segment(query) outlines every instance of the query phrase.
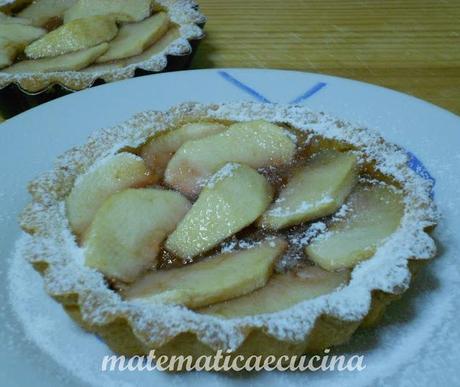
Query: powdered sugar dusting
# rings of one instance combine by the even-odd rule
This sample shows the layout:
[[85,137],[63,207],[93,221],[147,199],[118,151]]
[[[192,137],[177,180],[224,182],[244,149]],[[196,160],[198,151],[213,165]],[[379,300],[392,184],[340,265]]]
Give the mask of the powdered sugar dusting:
[[347,203],[344,203],[339,209],[333,216],[331,219],[333,222],[344,218],[351,210],[351,209]]
[[291,141],[295,144],[299,143],[298,142],[298,139],[296,135],[292,132],[287,130],[283,130],[283,132],[286,136],[290,138]]
[[218,171],[207,180],[207,182],[202,184],[202,185],[206,185],[207,188],[214,188],[214,187],[218,182],[223,180],[224,178],[232,176],[234,171],[240,167],[240,165],[236,163],[228,163],[225,165]]
[[[297,207],[293,208],[289,206],[277,206],[267,211],[267,214],[274,217],[286,217],[298,214],[302,214],[308,211],[312,208],[330,204],[334,201],[330,196],[324,196],[319,200],[313,203],[305,201],[301,202]],[[276,200],[274,204],[280,204],[284,200]]]
[[326,224],[321,221],[313,223],[307,229],[295,232],[289,235],[289,240],[292,244],[300,247],[304,247],[308,245],[311,240],[319,234],[325,232],[327,228]]
[[[84,146],[71,150],[59,159],[54,170],[44,175],[30,185],[34,203],[25,210],[22,223],[35,231],[20,248],[20,252],[31,261],[49,263],[44,279],[49,293],[57,296],[72,293],[79,294],[79,304],[84,319],[91,324],[105,324],[123,315],[135,332],[147,345],[155,347],[183,332],[195,332],[200,340],[213,348],[236,349],[244,340],[251,328],[265,327],[269,334],[282,340],[302,341],[311,330],[318,316],[328,314],[347,321],[355,321],[364,317],[369,309],[372,290],[379,289],[388,292],[401,292],[407,288],[410,276],[407,266],[408,259],[429,259],[436,253],[435,244],[424,229],[435,224],[438,216],[430,196],[431,184],[407,167],[406,153],[396,146],[384,142],[376,132],[366,129],[358,128],[321,113],[312,112],[304,107],[244,102],[218,105],[182,104],[165,113],[153,112],[142,113],[131,120],[114,128],[98,131]],[[399,229],[377,251],[373,258],[358,265],[353,271],[350,283],[336,292],[300,303],[289,309],[275,313],[227,320],[196,313],[183,307],[168,305],[141,305],[135,302],[122,300],[118,294],[107,288],[101,274],[83,265],[63,212],[62,202],[70,190],[76,177],[102,157],[126,145],[136,146],[155,133],[183,120],[198,120],[206,117],[226,120],[245,121],[257,118],[275,122],[285,122],[300,130],[353,144],[367,161],[374,160],[379,171],[400,183],[405,195],[405,212]],[[312,229],[291,238],[301,246],[319,233],[324,232],[325,224],[311,224]],[[236,248],[229,244],[228,249]]]
[[289,248],[277,263],[276,268],[277,272],[285,272],[295,267],[301,261],[305,260],[304,249],[314,238],[326,232],[327,228],[326,224],[322,221],[318,221],[307,226],[303,226],[290,232],[287,237],[289,244]]
[[253,238],[247,239],[239,239],[235,237],[231,238],[230,240],[225,242],[221,244],[220,253],[228,253],[233,252],[238,250],[247,249],[253,248],[258,246],[264,242],[269,241],[269,245],[272,247],[276,247],[275,240],[278,239],[274,236],[267,236],[259,240]]

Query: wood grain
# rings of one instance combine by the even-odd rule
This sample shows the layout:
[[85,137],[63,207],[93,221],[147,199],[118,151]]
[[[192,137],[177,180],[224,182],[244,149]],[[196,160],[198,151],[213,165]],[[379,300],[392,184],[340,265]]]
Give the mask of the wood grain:
[[409,0],[403,1],[383,0],[199,0],[201,9],[209,17],[206,26],[207,37],[201,44],[191,68],[235,67],[278,68],[326,73],[373,83],[408,93],[460,114],[460,0]]
[[280,68],[326,73],[373,83],[401,91],[429,101],[459,114],[460,110],[460,0],[438,1],[409,0],[405,1],[310,0],[199,0],[201,9],[209,17],[206,26],[207,38],[202,42],[191,68],[234,67]]

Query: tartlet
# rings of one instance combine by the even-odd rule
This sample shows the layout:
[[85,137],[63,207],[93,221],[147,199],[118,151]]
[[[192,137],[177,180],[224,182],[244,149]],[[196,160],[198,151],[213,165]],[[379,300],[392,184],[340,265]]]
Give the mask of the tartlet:
[[404,293],[418,267],[436,255],[436,246],[429,233],[439,218],[431,196],[432,184],[408,167],[406,151],[386,141],[376,133],[304,107],[246,102],[217,105],[183,104],[164,112],[145,112],[116,127],[97,131],[85,145],[72,149],[59,158],[54,168],[29,184],[32,202],[22,213],[21,226],[29,235],[22,253],[43,276],[46,289],[82,327],[101,336],[115,352],[126,355],[146,354],[154,348],[157,354],[201,356],[227,350],[234,355],[288,356],[317,351],[346,342],[359,327],[376,324],[386,305]]
[[126,2],[119,0],[38,0],[8,3],[0,11],[0,23],[2,27],[0,34],[0,104],[3,116],[7,117],[54,98],[103,83],[130,78],[134,76],[187,68],[192,58],[193,51],[202,37],[205,18],[199,11],[195,0],[137,0]]

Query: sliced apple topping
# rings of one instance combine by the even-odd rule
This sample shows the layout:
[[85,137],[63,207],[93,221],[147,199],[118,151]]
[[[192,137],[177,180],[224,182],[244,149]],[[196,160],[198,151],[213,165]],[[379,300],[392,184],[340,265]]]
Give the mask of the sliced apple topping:
[[0,38],[0,69],[1,69],[8,66],[12,64],[17,56],[20,50],[20,45],[13,43],[8,40]]
[[77,0],[38,0],[40,1],[35,1],[19,13],[18,16],[31,20],[32,24],[36,26],[43,26],[47,25],[50,21],[54,19],[59,19],[63,17],[64,12],[74,4]]
[[128,282],[132,282],[141,273],[149,267],[155,267],[160,245],[169,233],[173,231],[190,207],[188,200],[178,192],[145,188],[143,189],[128,189],[115,194],[109,197],[98,210],[91,225],[85,245],[85,262],[87,266],[95,268],[109,277]]
[[267,180],[253,169],[244,165],[229,163],[216,173],[202,192],[190,211],[180,223],[177,228],[168,238],[165,246],[167,250],[185,260],[190,259],[215,247],[222,241],[255,221],[266,209],[272,198],[272,190]]
[[128,22],[133,22],[140,21],[148,17],[151,11],[152,0],[78,0],[75,5],[66,11],[64,17],[64,22],[67,23],[73,20],[96,15],[111,15],[115,16],[117,21]]
[[278,229],[298,224],[332,214],[342,205],[357,181],[357,167],[356,156],[351,153],[342,153],[330,150],[321,152],[313,157],[305,166],[296,171],[280,194],[278,198],[262,217],[260,226],[272,229]]
[[83,19],[77,19],[50,32],[38,40],[29,45],[25,50],[27,57],[34,59],[49,57],[53,57],[89,48],[104,42],[107,42],[114,38],[118,31],[114,18],[107,16],[93,16]]
[[19,24],[28,25],[32,24],[32,21],[26,18],[20,17],[13,17],[0,12],[0,25],[13,24]]
[[19,22],[24,19],[5,16],[0,13],[0,15],[3,15],[0,19],[0,69],[11,65],[20,53],[21,55],[26,45],[42,36],[47,32],[45,30],[28,25],[25,23],[21,23],[15,24],[9,21],[19,19]]
[[384,240],[397,230],[404,212],[404,206],[402,194],[389,185],[379,184],[369,186],[360,184],[352,193],[347,203],[349,210],[345,217],[333,222],[328,231],[316,239],[306,248],[306,252],[310,259],[326,270],[334,270],[352,267],[361,261],[371,257]]
[[276,259],[283,253],[287,245],[285,241],[281,239],[268,240],[255,247],[230,253],[221,254],[180,268],[163,271],[158,271],[147,275],[132,286],[125,294],[127,299],[140,299],[147,302],[171,303],[184,305],[190,308],[196,308],[231,299],[251,292],[264,286],[272,273]]
[[140,54],[148,47],[160,39],[167,31],[169,24],[169,20],[167,14],[164,12],[159,12],[153,16],[138,23],[124,24],[120,29],[120,31],[116,38],[110,43],[108,51],[96,61],[99,63],[131,57],[132,56]]
[[165,182],[172,187],[191,197],[197,196],[204,182],[227,162],[235,162],[245,164],[253,168],[259,168],[269,166],[275,167],[287,164],[292,161],[296,150],[296,145],[287,131],[278,126],[263,120],[244,122],[231,125],[229,129],[219,134],[209,136],[199,140],[189,141],[180,147],[169,163],[165,173]]
[[21,24],[16,24],[2,23],[0,30],[0,39],[4,39],[12,43],[20,44],[24,46],[38,39],[46,34],[46,30],[29,25]]
[[77,71],[84,68],[93,63],[96,59],[98,57],[108,50],[108,43],[103,43],[99,45],[88,49],[75,52],[55,57],[32,60],[27,60],[16,63],[2,71],[11,73],[42,72],[67,71]]
[[78,179],[75,184],[66,201],[68,218],[72,229],[76,234],[81,236],[90,225],[96,212],[106,199],[113,194],[124,189],[132,187],[141,187],[151,183],[151,176],[142,159],[129,153],[120,153],[103,161]]
[[330,293],[348,282],[349,278],[349,271],[344,270],[339,272],[329,272],[315,266],[303,266],[294,271],[280,274],[276,273],[269,280],[265,286],[246,295],[200,309],[199,312],[207,314],[217,315],[228,318],[248,316],[260,314],[277,312],[291,307],[303,301],[315,298],[322,295]]
[[142,148],[141,155],[149,169],[159,178],[163,176],[168,163],[176,151],[187,141],[200,139],[207,136],[223,132],[227,127],[221,124],[213,122],[196,122],[186,124],[177,129],[170,130],[164,133],[161,133],[155,136],[146,144]]

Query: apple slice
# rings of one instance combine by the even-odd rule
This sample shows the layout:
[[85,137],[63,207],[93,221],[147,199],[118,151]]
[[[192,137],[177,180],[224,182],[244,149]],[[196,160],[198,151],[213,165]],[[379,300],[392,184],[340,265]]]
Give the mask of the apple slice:
[[242,163],[254,168],[259,168],[269,166],[279,166],[287,164],[292,161],[296,150],[296,145],[287,131],[278,126],[262,120],[233,124],[224,132],[193,141],[189,141],[182,145],[168,164],[165,174],[165,183],[190,197],[195,197],[201,189],[203,182],[228,162]]
[[390,186],[380,184],[369,186],[359,184],[352,193],[347,203],[350,210],[345,217],[333,223],[325,234],[321,235],[306,247],[306,252],[310,259],[326,270],[334,270],[352,267],[361,261],[371,257],[375,252],[378,246],[399,227],[404,211],[403,195]]
[[228,318],[240,317],[277,312],[291,307],[303,301],[315,298],[322,295],[330,293],[348,282],[349,278],[349,272],[344,270],[339,272],[329,272],[315,266],[304,266],[294,271],[281,274],[274,274],[269,280],[265,286],[253,292],[231,300],[214,304],[198,311],[202,313],[216,315]]
[[72,229],[78,236],[82,235],[91,223],[97,210],[108,197],[117,192],[132,187],[141,187],[151,183],[151,175],[141,158],[129,153],[120,153],[116,155],[106,159],[96,165],[78,179],[66,200],[68,218]]
[[184,305],[190,308],[196,308],[223,301],[249,293],[265,285],[272,273],[276,259],[283,253],[288,245],[282,238],[264,242],[259,245],[249,249],[218,255],[180,268],[154,272],[145,276],[125,292],[126,299],[139,299],[145,302],[171,303]]
[[7,68],[1,71],[12,73],[43,72],[66,71],[77,71],[86,67],[95,61],[97,57],[98,57],[108,50],[108,43],[103,43],[99,45],[86,50],[83,50],[56,57],[39,59],[37,60],[29,60],[18,62]]
[[19,13],[18,16],[25,18],[31,21],[33,25],[38,26],[43,26],[47,25],[50,21],[62,18],[64,12],[74,4],[77,0],[38,0],[40,1],[35,1]]
[[13,43],[19,44],[24,46],[38,39],[46,34],[46,30],[32,26],[31,25],[2,23],[0,30],[0,39],[3,39]]
[[137,23],[125,24],[121,26],[118,36],[110,43],[109,50],[102,56],[98,58],[97,63],[101,63],[105,62],[129,57],[140,54],[148,47],[160,39],[167,31],[169,24],[169,20],[167,14],[164,12],[160,12],[147,19]]
[[272,198],[272,188],[264,177],[251,168],[241,164],[229,163],[216,173],[202,192],[190,211],[180,223],[177,228],[168,238],[165,245],[167,250],[185,260],[190,259],[215,247],[222,241],[253,222],[265,211]]
[[0,25],[13,24],[19,24],[28,25],[32,24],[32,21],[26,18],[20,17],[13,17],[0,12]]
[[351,153],[342,153],[331,150],[318,153],[303,167],[296,171],[280,194],[278,198],[263,216],[260,223],[262,227],[273,229],[279,229],[315,219],[332,214],[342,205],[357,181],[357,163],[356,156]]
[[37,59],[47,57],[53,57],[89,48],[110,40],[114,38],[118,31],[115,20],[109,16],[93,16],[83,19],[78,19],[62,26],[50,32],[38,40],[26,47],[25,52],[28,58]]
[[4,15],[0,19],[0,69],[11,65],[19,54],[23,52],[25,46],[34,40],[38,39],[47,32],[43,29],[34,27],[23,23],[19,24],[10,23],[11,20],[19,19],[19,21],[23,19],[9,17]]
[[8,40],[0,38],[0,69],[1,69],[8,66],[12,64],[20,51],[21,46]]
[[191,207],[187,199],[177,192],[157,189],[143,189],[128,189],[115,194],[109,197],[98,210],[91,225],[85,245],[85,262],[87,266],[97,269],[109,277],[131,283],[142,271],[155,266],[161,243],[175,228],[177,224]]
[[67,23],[73,20],[98,15],[113,15],[117,21],[126,22],[138,22],[150,16],[152,0],[78,0],[75,5],[66,11],[64,17],[64,22]]
[[195,122],[185,124],[178,128],[163,132],[156,135],[142,147],[141,155],[149,169],[160,179],[163,175],[169,161],[177,150],[187,141],[199,139],[207,136],[223,132],[228,128],[224,125],[214,122]]

